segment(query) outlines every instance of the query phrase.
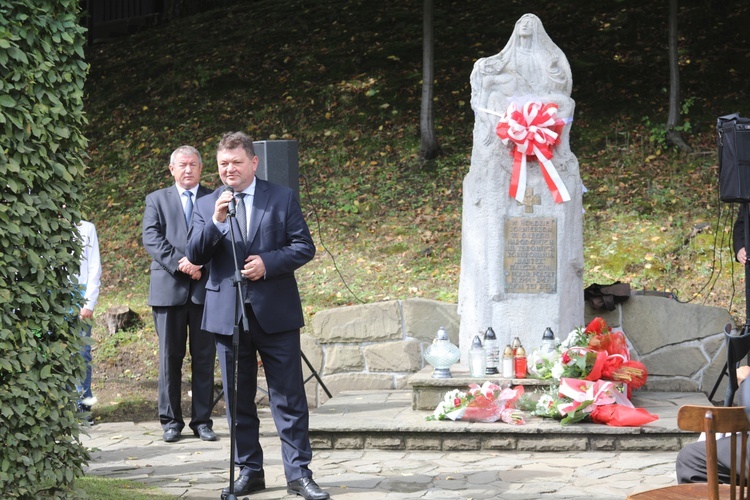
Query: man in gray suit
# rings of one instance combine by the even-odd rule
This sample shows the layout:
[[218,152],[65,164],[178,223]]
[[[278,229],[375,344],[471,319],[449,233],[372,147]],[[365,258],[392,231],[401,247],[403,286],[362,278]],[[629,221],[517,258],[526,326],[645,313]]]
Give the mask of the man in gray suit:
[[186,258],[186,245],[194,206],[197,200],[212,192],[199,184],[202,168],[201,154],[192,146],[181,146],[171,154],[169,169],[175,180],[175,185],[151,193],[146,198],[142,229],[144,247],[152,257],[149,299],[159,343],[158,407],[164,442],[178,441],[185,424],[182,416],[181,397],[182,367],[189,335],[192,378],[191,382],[192,394],[190,427],[195,435],[206,441],[213,441],[217,439],[212,427],[211,411],[213,406],[214,369],[216,354],[214,336],[201,328],[208,271],[208,266],[195,265]]

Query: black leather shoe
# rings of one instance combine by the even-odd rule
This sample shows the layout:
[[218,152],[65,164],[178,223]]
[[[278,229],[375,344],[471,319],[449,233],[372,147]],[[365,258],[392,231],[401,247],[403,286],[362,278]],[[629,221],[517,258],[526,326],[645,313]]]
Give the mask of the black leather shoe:
[[295,494],[302,497],[307,500],[325,500],[330,498],[329,494],[321,489],[312,478],[304,477],[288,483],[287,488],[287,492],[291,494]]
[[206,441],[216,441],[218,438],[214,432],[209,426],[204,424],[199,426],[194,432],[195,436],[200,437],[201,440]]
[[[242,475],[234,482],[234,495],[238,496],[247,495],[254,492],[264,490],[265,488],[265,478],[252,478],[246,475]],[[229,495],[230,491],[229,487],[222,489],[222,499]]]
[[173,428],[169,428],[164,432],[163,436],[163,440],[166,442],[175,442],[179,440],[181,436],[181,432],[177,429]]

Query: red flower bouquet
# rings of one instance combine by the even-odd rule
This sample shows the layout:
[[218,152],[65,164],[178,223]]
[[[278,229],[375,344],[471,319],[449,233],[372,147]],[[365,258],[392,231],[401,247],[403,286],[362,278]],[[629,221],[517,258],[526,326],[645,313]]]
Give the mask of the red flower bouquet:
[[523,415],[514,407],[515,402],[524,394],[523,386],[502,389],[501,387],[486,381],[481,387],[476,384],[471,384],[468,392],[474,396],[466,406],[466,410],[461,419],[469,421],[484,422],[494,422],[501,420],[506,423],[515,424],[524,424]]
[[433,414],[427,417],[427,420],[441,420],[445,419],[481,422],[495,422],[500,420],[506,423],[519,425],[525,423],[522,412],[515,408],[515,404],[524,392],[522,385],[514,388],[504,388],[486,381],[481,387],[476,384],[471,384],[467,392],[456,390],[446,393],[442,402],[437,407]]
[[575,379],[562,379],[559,389],[559,394],[570,399],[571,403],[558,405],[558,410],[563,416],[562,423],[571,423],[588,419],[595,423],[602,423],[613,426],[642,426],[659,418],[643,409],[634,408],[633,404],[621,391],[621,387],[614,382],[605,380],[592,381]]
[[659,418],[642,409],[634,408],[630,400],[632,389],[640,388],[646,383],[648,374],[645,365],[637,361],[631,360],[627,340],[623,332],[612,330],[603,318],[597,317],[584,328],[575,329],[558,348],[559,354],[555,363],[548,371],[558,384],[539,400],[534,415],[558,418],[565,424],[584,420],[618,426],[633,425],[643,425]]

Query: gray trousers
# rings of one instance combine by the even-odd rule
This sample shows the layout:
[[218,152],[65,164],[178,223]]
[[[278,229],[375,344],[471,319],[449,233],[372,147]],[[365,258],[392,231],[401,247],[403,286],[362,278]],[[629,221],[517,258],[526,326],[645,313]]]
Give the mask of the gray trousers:
[[[687,444],[678,454],[676,462],[676,473],[678,483],[708,483],[707,474],[706,451],[706,445],[704,441]],[[730,482],[731,462],[731,456],[730,437],[717,439],[718,475],[719,483],[727,484]],[[737,454],[737,464],[740,465],[740,450],[738,447]]]
[[[685,446],[678,454],[676,461],[676,474],[678,483],[707,483],[706,443],[702,440]],[[731,463],[731,438],[717,438],[718,478],[720,483],[726,484],[730,483]],[[738,390],[738,405],[745,406],[743,394],[749,390],[750,386],[743,381]],[[740,464],[740,450],[738,446],[736,464]],[[750,455],[750,441],[747,451]]]

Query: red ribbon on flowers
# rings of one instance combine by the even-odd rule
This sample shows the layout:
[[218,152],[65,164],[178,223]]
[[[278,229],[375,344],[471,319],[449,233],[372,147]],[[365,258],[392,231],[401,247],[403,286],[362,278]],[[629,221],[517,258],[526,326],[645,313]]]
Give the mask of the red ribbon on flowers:
[[596,359],[594,365],[589,373],[585,378],[585,380],[592,381],[596,381],[602,378],[602,371],[605,365],[607,358],[607,353],[601,351],[596,353]]
[[590,414],[592,422],[606,424],[610,426],[625,427],[639,427],[659,419],[657,415],[651,414],[646,410],[642,408],[632,408],[616,404],[609,405],[600,405],[594,407]]
[[608,355],[621,355],[624,361],[629,359],[629,350],[624,333],[620,331],[613,331],[609,333],[597,334],[590,337],[588,345],[590,349],[598,351],[606,351]]
[[555,117],[558,109],[557,104],[549,103],[544,104],[537,101],[528,101],[520,109],[512,102],[496,127],[496,133],[504,144],[513,143],[513,154],[514,160],[509,194],[519,202],[523,202],[526,185],[526,165],[528,159],[536,160],[541,164],[543,176],[555,202],[560,203],[570,200],[570,196],[563,182],[551,161],[553,154],[551,149],[559,143],[562,130],[565,124],[565,120]]

